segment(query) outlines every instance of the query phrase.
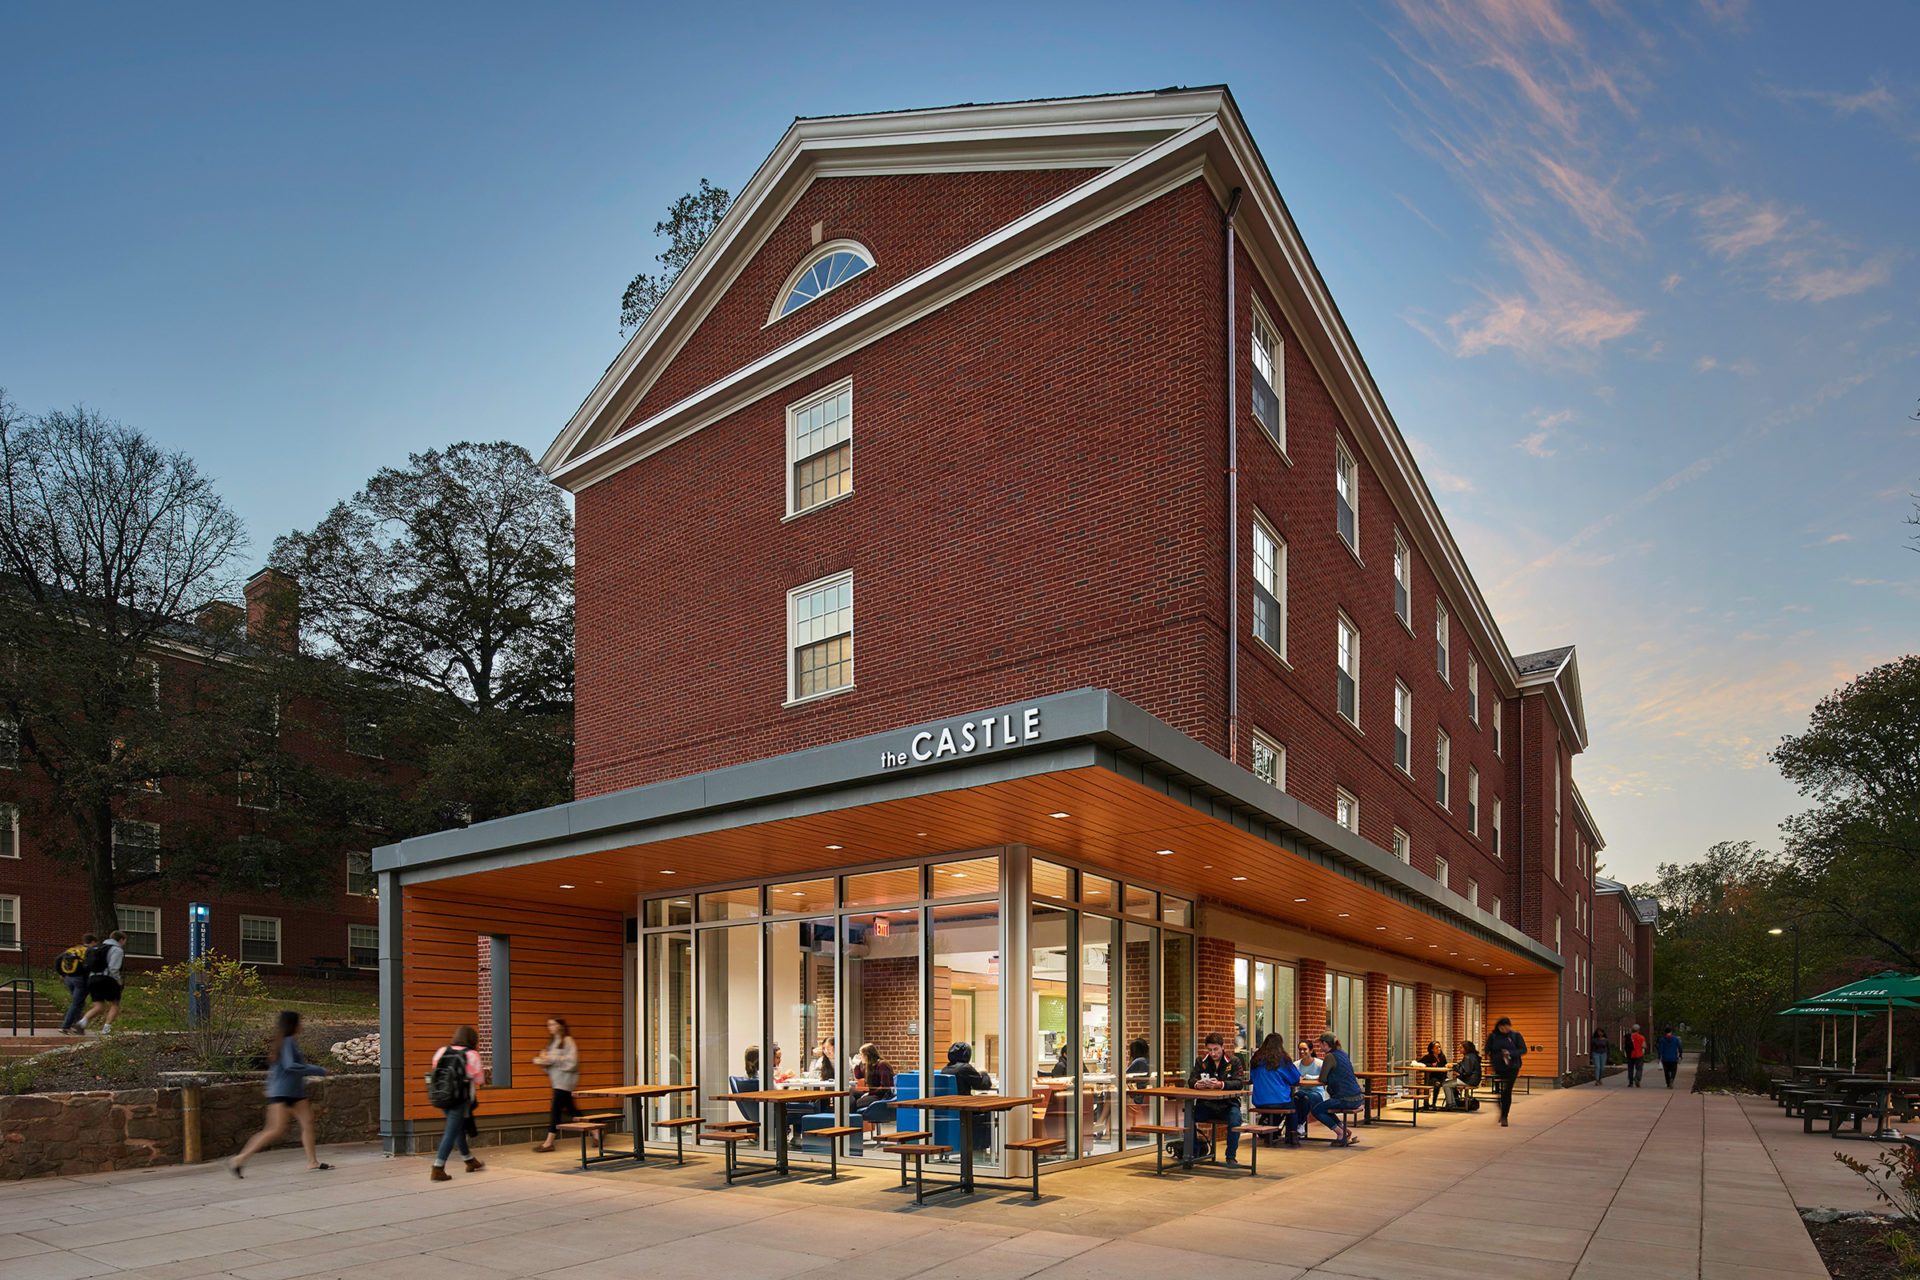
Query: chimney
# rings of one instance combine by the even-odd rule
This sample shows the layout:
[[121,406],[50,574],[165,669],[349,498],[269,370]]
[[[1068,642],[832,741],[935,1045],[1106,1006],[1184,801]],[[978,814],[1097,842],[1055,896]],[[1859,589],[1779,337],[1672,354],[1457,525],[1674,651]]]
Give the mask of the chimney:
[[247,582],[245,589],[248,640],[258,646],[286,653],[297,653],[299,642],[299,587],[294,579],[272,568],[265,568]]
[[238,634],[245,617],[244,611],[238,606],[226,601],[215,600],[206,604],[199,613],[197,620],[200,626],[206,630],[221,635]]

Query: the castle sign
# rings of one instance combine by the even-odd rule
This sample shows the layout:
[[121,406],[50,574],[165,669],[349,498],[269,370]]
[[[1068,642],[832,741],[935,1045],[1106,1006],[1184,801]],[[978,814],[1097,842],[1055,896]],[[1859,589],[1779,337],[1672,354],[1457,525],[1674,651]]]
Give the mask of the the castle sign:
[[891,769],[986,753],[1043,739],[1041,707],[1027,706],[1009,712],[950,721],[913,732],[898,749],[882,750],[881,768]]

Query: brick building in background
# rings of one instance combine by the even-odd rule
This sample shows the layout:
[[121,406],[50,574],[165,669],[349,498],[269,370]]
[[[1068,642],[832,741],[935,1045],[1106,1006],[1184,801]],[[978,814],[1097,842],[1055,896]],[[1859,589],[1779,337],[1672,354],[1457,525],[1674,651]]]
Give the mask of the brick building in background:
[[[129,886],[117,895],[119,925],[128,935],[128,968],[137,972],[187,958],[188,903],[203,900],[212,906],[212,949],[257,965],[263,973],[292,975],[315,965],[373,974],[378,965],[377,884],[370,865],[375,833],[368,831],[364,853],[347,853],[333,873],[331,891],[317,900],[285,898],[270,892],[233,891],[216,886],[194,889],[157,882]],[[27,801],[47,785],[35,770],[19,760],[15,752],[0,762],[0,833],[11,832],[0,851],[0,964],[12,970],[18,961],[44,973],[55,955],[93,927],[84,873],[47,855]],[[259,830],[270,811],[237,775],[223,796],[170,794],[165,779],[157,779],[155,792],[130,798],[126,816],[116,823],[116,852],[152,859],[142,848],[163,845],[168,823],[192,821],[239,836]],[[248,643],[281,652],[298,650],[298,585],[275,570],[263,570],[247,583],[244,620]],[[295,726],[311,722],[312,708],[290,707],[281,746],[329,770],[349,775],[377,767],[376,761],[315,741]],[[191,647],[179,644],[157,654],[157,697],[195,660]],[[210,607],[240,616],[239,606],[220,604]]]
[[1595,878],[1596,928],[1593,941],[1595,975],[1594,1019],[1618,1045],[1624,1032],[1638,1022],[1651,1043],[1659,1037],[1655,1029],[1652,990],[1654,929],[1658,922],[1657,904],[1650,898],[1635,898],[1625,884],[1603,877]]
[[[914,1064],[939,1067],[937,976],[1015,1085],[1059,1043],[1081,1043],[1084,1097],[1137,1033],[1169,1071],[1209,1032],[1308,1034],[1330,1026],[1375,1067],[1512,1017],[1533,1046],[1528,1072],[1557,1077],[1591,1031],[1593,866],[1603,841],[1572,777],[1588,737],[1574,649],[1511,651],[1226,92],[1208,89],[797,121],[542,461],[577,498],[577,802],[377,851],[388,953],[389,1140],[406,1146],[422,1104],[407,1092],[436,1021],[465,1008],[473,948],[435,942],[451,926],[519,938],[538,953],[568,920],[629,929],[630,953],[601,958],[600,997],[585,1021],[612,1078],[689,1073],[710,1094],[748,1046],[836,1029],[843,1052],[863,1040],[869,920],[891,903],[920,930]],[[842,958],[838,989],[791,1002],[794,936],[829,940]],[[569,992],[536,973],[515,982],[514,1028]],[[815,912],[822,928],[796,936],[782,917]],[[1144,1014],[1117,992],[1158,993]]]

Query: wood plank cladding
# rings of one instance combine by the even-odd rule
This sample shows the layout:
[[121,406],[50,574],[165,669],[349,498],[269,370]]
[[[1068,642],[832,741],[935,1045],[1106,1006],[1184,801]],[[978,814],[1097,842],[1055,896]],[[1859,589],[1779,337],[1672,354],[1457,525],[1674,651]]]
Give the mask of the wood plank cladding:
[[1013,843],[1217,901],[1378,950],[1484,978],[1514,971],[1539,971],[1537,962],[1423,912],[1107,768],[1088,767],[664,840],[638,842],[630,847],[431,882],[513,902],[563,904],[690,891],[706,884],[818,874],[851,865]]
[[1566,1067],[1559,1060],[1561,1040],[1560,988],[1557,978],[1550,973],[1487,977],[1485,1016],[1487,1031],[1501,1017],[1510,1018],[1516,1030],[1525,1036],[1529,1051],[1523,1060],[1521,1075],[1554,1078]]
[[[435,886],[402,891],[404,1042],[408,1091],[405,1115],[417,1121],[437,1121],[442,1114],[426,1102],[424,1083],[434,1053],[461,1024],[478,1026],[483,1017],[478,940],[503,934],[509,940],[512,1083],[508,1088],[484,1087],[478,1096],[481,1113],[545,1112],[552,1096],[547,1076],[529,1061],[547,1042],[546,1018],[565,1018],[579,1047],[581,1088],[622,1083],[624,911],[570,904],[562,907]],[[503,1044],[499,1028],[495,1028],[495,1045]]]

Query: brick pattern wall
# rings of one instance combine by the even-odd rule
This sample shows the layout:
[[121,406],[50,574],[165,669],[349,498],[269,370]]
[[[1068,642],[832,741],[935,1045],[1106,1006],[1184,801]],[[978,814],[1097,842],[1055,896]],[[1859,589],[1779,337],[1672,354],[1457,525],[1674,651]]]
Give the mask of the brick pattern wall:
[[1356,1062],[1357,1066],[1367,1070],[1387,1069],[1390,1059],[1390,984],[1388,975],[1381,972],[1368,972],[1365,976],[1365,990],[1367,1042],[1364,1062]]
[[1326,989],[1327,967],[1323,961],[1301,958],[1297,968],[1297,1010],[1299,1038],[1311,1039],[1327,1029],[1327,1011]]
[[922,1017],[919,1008],[919,960],[913,957],[880,958],[859,961],[859,984],[862,1031],[865,1040],[875,1044],[883,1060],[898,1071],[912,1069],[920,1057],[916,1030]]
[[493,994],[491,964],[492,939],[485,935],[477,935],[476,940],[477,996],[475,1013],[476,1047],[486,1065],[491,1069],[493,1022]]
[[[1416,1056],[1424,1054],[1428,1043],[1438,1037],[1438,1030],[1435,1025],[1434,1000],[1434,987],[1427,983],[1416,983],[1415,988],[1415,1000]],[[1446,1050],[1450,1061],[1453,1056],[1452,1050]]]
[[1196,953],[1199,1013],[1195,1026],[1197,1039],[1203,1046],[1207,1035],[1216,1032],[1223,1034],[1230,1049],[1235,1043],[1234,1033],[1237,1015],[1233,965],[1236,951],[1231,940],[1202,937],[1197,940]]

